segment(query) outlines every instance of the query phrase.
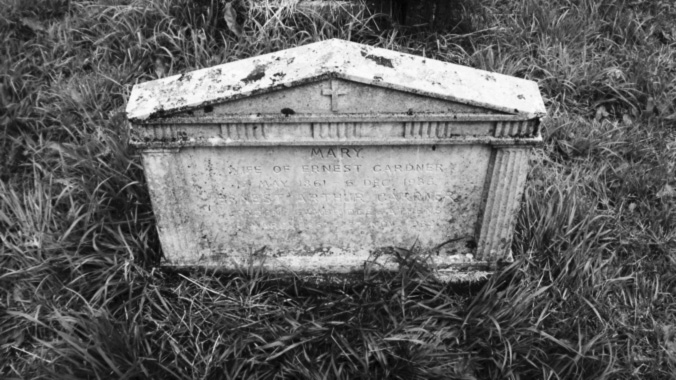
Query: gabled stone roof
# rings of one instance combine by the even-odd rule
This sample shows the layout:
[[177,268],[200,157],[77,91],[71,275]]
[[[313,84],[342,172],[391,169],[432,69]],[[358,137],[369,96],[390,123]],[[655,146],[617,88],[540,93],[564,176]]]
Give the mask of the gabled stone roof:
[[188,110],[317,81],[332,77],[485,108],[509,114],[532,118],[543,116],[546,110],[536,82],[440,61],[336,39],[332,39],[293,48],[134,85],[127,107],[127,116],[131,121],[141,122],[154,116]]

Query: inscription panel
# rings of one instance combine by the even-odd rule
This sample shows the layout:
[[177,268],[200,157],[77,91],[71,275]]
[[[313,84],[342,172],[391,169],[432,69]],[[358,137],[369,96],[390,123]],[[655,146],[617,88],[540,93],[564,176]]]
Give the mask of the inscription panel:
[[466,242],[473,238],[481,204],[491,152],[491,147],[477,145],[371,146],[338,146],[313,147],[270,147],[188,148],[172,155],[166,170],[155,172],[165,178],[149,178],[149,181],[166,183],[167,188],[185,188],[182,220],[186,223],[200,223],[185,227],[193,233],[187,238],[199,243],[198,251],[209,254],[210,261],[248,255],[265,247],[266,254],[279,257],[288,254],[310,253],[334,247],[350,251],[360,251],[386,246],[411,247],[414,243],[429,249],[451,239],[462,238],[462,244],[448,245],[442,254],[467,253]]

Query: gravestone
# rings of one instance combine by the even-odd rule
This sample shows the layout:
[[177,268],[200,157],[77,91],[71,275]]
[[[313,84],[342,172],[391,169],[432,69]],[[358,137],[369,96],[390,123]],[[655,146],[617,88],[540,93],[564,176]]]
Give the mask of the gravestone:
[[510,243],[526,179],[530,149],[541,142],[538,123],[545,110],[536,82],[340,40],[329,40],[135,85],[126,110],[132,126],[132,142],[140,151],[167,266],[206,266],[232,269],[253,264],[273,271],[288,270],[307,273],[346,273],[370,268],[396,269],[387,247],[417,248],[417,252],[428,252],[431,264],[441,272],[468,266],[492,266],[511,259]]

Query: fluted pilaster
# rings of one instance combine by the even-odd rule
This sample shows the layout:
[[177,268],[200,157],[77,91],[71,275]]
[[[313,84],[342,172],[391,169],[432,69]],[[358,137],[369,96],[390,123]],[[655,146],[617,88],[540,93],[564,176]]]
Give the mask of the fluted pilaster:
[[510,248],[516,219],[518,213],[527,175],[529,150],[522,148],[496,148],[491,177],[485,204],[477,252],[478,258],[494,263],[501,259],[505,259],[511,256]]

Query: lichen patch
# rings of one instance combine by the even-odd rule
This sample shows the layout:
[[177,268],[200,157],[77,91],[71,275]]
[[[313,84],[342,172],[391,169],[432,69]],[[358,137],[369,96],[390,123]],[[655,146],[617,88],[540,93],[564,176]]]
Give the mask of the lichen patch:
[[250,84],[251,83],[259,80],[265,77],[267,65],[257,65],[249,74],[249,75],[241,80],[243,82],[246,84]]

